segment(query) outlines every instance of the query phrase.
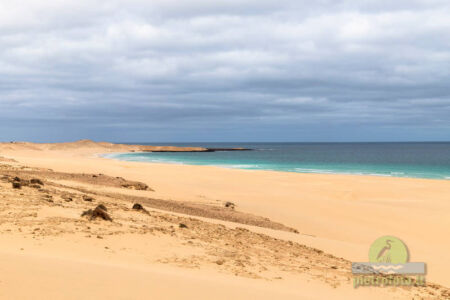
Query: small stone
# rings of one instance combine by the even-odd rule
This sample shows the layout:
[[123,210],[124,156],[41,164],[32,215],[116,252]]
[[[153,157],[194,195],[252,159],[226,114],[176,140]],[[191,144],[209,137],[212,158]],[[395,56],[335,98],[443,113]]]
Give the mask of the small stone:
[[186,224],[182,223],[180,223],[179,226],[179,228],[188,228],[188,226]]
[[225,260],[219,259],[221,260],[217,260],[216,263],[218,265],[223,265],[224,261]]
[[229,208],[233,210],[235,209],[235,204],[231,202],[226,202],[225,205],[226,208]]
[[82,197],[84,201],[91,202],[94,200],[92,197],[86,195],[82,195],[84,196]]
[[132,207],[133,211],[134,210],[140,211],[148,215],[150,215],[150,214],[141,204],[137,203],[135,203]]
[[142,205],[138,203],[135,203],[132,207],[132,209],[137,210],[142,210],[144,209]]

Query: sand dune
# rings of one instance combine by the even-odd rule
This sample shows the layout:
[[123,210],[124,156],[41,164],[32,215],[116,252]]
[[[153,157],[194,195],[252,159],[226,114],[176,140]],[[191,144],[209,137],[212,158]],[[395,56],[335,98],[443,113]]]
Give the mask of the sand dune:
[[95,151],[108,152],[117,152],[124,151],[122,152],[141,151],[156,151],[160,152],[167,151],[171,152],[184,151],[206,151],[206,148],[198,147],[185,147],[163,146],[130,145],[124,144],[115,144],[107,142],[95,142],[91,140],[80,140],[75,142],[57,143],[41,143],[19,142],[0,143],[0,149],[8,151],[34,150],[41,151],[63,151],[74,150],[78,152],[88,151],[89,152]]
[[[161,299],[187,298],[244,299],[252,298],[271,299],[278,297],[297,299],[414,299],[427,298],[444,299],[450,297],[447,269],[450,265],[448,235],[450,207],[448,200],[450,185],[449,181],[351,176],[296,174],[276,172],[235,170],[207,167],[124,162],[98,158],[94,154],[118,151],[139,151],[139,146],[81,141],[74,143],[50,144],[0,143],[0,241],[3,245],[0,258],[3,271],[0,277],[0,298],[80,298],[138,299],[151,297]],[[403,288],[352,288],[351,261],[366,261],[369,244],[376,238],[387,234],[398,236],[408,244],[412,261],[423,261],[428,263],[428,281],[438,282],[427,287]],[[112,221],[82,217],[82,212],[96,208],[101,203]],[[138,201],[146,211],[131,208]],[[13,188],[13,182],[21,182],[21,188]],[[225,202],[232,202],[236,207],[225,207]]]

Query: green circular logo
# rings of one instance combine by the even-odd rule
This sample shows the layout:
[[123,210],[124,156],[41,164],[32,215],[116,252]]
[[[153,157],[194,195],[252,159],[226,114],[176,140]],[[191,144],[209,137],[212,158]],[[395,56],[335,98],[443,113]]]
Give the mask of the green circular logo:
[[407,247],[401,240],[395,237],[391,236],[383,236],[374,241],[371,246],[369,252],[369,261],[373,263],[384,263],[401,264],[405,263],[409,260]]

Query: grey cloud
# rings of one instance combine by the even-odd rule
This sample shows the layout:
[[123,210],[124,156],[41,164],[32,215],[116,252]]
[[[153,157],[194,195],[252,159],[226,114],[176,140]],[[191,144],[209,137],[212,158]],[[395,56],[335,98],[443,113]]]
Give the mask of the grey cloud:
[[[311,135],[299,134],[299,127],[309,128],[318,133],[317,140],[329,137],[321,128],[336,126],[344,139],[358,139],[363,135],[351,128],[356,126],[378,134],[371,135],[376,139],[386,139],[386,125],[407,135],[406,139],[450,139],[450,12],[448,1],[245,1],[151,1],[100,1],[94,8],[89,1],[32,1],[27,5],[0,0],[0,124],[15,124],[15,135],[43,139],[51,126],[66,128],[68,136],[61,134],[55,138],[77,138],[84,134],[107,139],[120,138],[123,134],[107,132],[104,128],[131,128],[143,135],[142,139],[164,140],[168,137],[199,139],[194,132],[203,127],[213,130],[200,135],[207,139],[224,133],[224,140],[243,138],[242,133],[267,132],[266,139],[283,137],[287,140],[310,139]],[[30,136],[26,126],[33,126],[35,132]],[[76,133],[76,126],[90,129]],[[0,131],[0,139],[11,138],[4,133]],[[245,128],[242,132],[233,133],[231,129]],[[159,133],[146,130],[158,127]]]

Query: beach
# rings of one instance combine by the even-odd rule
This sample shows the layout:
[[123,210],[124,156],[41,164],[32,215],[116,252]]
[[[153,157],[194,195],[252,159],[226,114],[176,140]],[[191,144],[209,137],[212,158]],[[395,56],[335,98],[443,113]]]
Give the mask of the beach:
[[[252,298],[271,299],[275,297],[303,299],[378,299],[445,298],[449,296],[450,241],[447,237],[450,226],[450,180],[325,174],[307,174],[254,170],[241,170],[216,167],[119,161],[101,157],[101,154],[143,150],[136,146],[82,141],[60,144],[0,143],[1,171],[2,214],[0,218],[2,274],[0,280],[1,298],[62,298],[107,298],[114,299],[155,297],[161,299],[189,298],[244,299]],[[379,237],[392,234],[404,241],[408,247],[411,261],[427,263],[427,287],[399,288],[353,287],[351,262],[367,262],[370,244]],[[104,204],[113,221],[80,217],[83,211],[94,208],[99,204]],[[37,177],[44,182],[40,188],[25,185],[19,189],[10,188],[13,176],[26,180]],[[133,210],[132,205],[139,202],[146,210]],[[70,295],[64,294],[70,288]]]

